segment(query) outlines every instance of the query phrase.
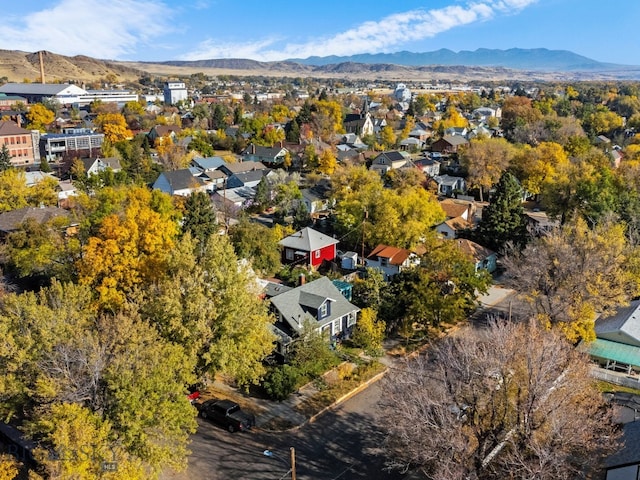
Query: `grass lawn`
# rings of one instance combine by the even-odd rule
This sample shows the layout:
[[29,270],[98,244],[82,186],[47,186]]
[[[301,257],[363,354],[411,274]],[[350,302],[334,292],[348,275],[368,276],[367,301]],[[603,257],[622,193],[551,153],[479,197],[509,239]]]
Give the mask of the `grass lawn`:
[[598,380],[596,383],[599,390],[604,393],[617,393],[619,392],[624,393],[628,393],[640,396],[640,389],[637,389],[629,387],[622,386],[614,384],[604,381]]

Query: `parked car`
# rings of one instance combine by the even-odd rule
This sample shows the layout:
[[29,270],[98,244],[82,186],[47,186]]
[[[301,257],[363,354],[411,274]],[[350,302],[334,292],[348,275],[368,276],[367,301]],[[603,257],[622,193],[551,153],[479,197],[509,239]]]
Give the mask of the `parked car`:
[[220,400],[212,399],[204,402],[198,406],[199,410],[199,415],[204,419],[210,420],[215,423],[225,428],[231,432],[248,430],[255,426],[255,416],[242,411],[238,404],[229,400]]

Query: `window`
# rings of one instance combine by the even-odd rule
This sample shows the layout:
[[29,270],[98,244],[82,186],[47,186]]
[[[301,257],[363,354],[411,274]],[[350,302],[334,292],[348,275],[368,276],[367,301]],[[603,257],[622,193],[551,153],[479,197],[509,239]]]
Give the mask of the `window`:
[[333,321],[333,333],[334,335],[340,332],[341,330],[341,319],[340,319]]
[[348,314],[347,327],[349,327],[353,326],[356,322],[356,313],[354,312],[352,312]]
[[285,255],[287,260],[293,260],[294,258],[294,254],[293,250],[290,249],[286,249],[286,251]]
[[324,304],[323,303],[319,309],[319,318],[323,318],[327,316],[328,308],[328,306],[326,302]]
[[315,256],[316,259],[320,258],[320,250],[318,250],[314,252]]
[[384,267],[388,266],[388,259],[384,257],[379,257],[380,263],[381,266]]

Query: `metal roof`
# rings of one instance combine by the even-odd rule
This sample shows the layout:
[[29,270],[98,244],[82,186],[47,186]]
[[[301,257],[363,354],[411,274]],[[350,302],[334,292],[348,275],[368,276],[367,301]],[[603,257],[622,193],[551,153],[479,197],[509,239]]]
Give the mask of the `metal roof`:
[[640,347],[633,346],[598,338],[588,345],[583,344],[583,347],[591,356],[603,359],[610,360],[637,367],[640,367]]

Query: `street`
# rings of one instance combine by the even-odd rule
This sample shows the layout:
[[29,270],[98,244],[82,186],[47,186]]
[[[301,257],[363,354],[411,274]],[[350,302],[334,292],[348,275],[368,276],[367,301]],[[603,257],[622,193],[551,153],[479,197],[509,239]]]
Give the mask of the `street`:
[[[161,480],[184,480],[196,478],[214,480],[243,479],[260,480],[288,478],[290,446],[295,448],[297,480],[365,479],[401,479],[404,475],[384,471],[384,460],[380,455],[381,451],[382,435],[375,425],[374,413],[381,394],[380,384],[375,384],[319,418],[315,423],[306,425],[296,432],[269,433],[260,431],[232,434],[208,422],[198,419],[198,432],[192,436],[191,454],[187,471],[180,473],[166,473],[161,476]],[[262,453],[268,449],[275,455],[269,458]]]

